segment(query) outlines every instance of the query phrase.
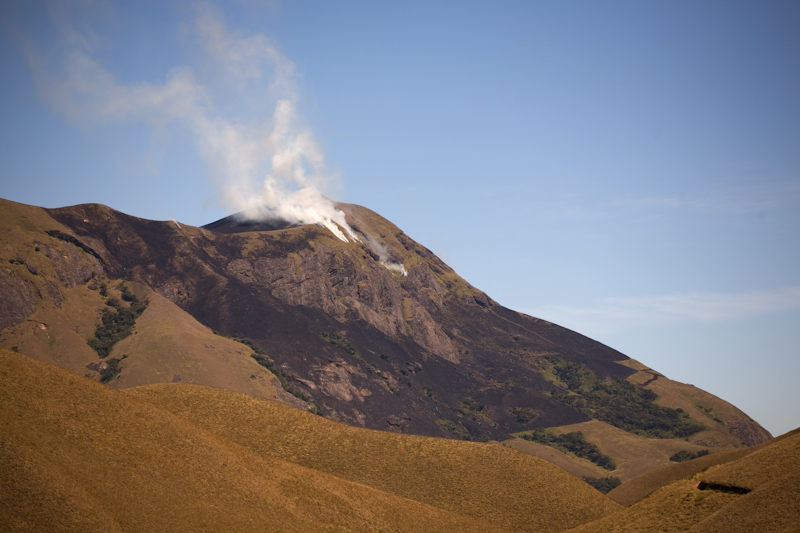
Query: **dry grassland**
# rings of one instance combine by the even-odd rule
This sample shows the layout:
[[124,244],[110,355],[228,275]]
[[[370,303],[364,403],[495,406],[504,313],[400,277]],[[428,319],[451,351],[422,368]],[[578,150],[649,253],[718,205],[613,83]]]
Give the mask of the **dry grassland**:
[[591,420],[586,422],[558,427],[558,431],[563,433],[575,431],[581,431],[587,440],[599,446],[602,452],[612,457],[616,462],[617,468],[610,472],[594,465],[596,472],[595,476],[610,475],[618,477],[624,481],[632,478],[654,469],[670,465],[669,457],[680,450],[695,452],[705,448],[682,439],[658,439],[639,436],[620,429],[598,420]]
[[740,497],[734,494],[699,491],[697,487],[697,480],[690,479],[676,482],[660,489],[637,504],[605,518],[571,530],[577,533],[629,532],[633,533],[670,532],[686,531],[709,515],[736,501]]
[[619,509],[617,505],[585,483],[546,461],[497,445],[388,433],[343,425],[278,403],[226,391],[188,385],[153,385],[124,391],[132,396],[147,400],[224,438],[248,448],[265,457],[275,457],[407,498],[517,531],[556,531],[583,523]]
[[147,290],[143,297],[150,303],[137,321],[135,333],[119,342],[112,351],[113,357],[129,356],[122,364],[123,370],[119,377],[110,383],[113,387],[122,389],[146,384],[177,381],[189,383],[198,383],[210,386],[282,401],[305,408],[305,404],[284,391],[276,377],[250,357],[252,350],[240,343],[218,336],[176,305],[157,293]]
[[[676,531],[742,533],[761,531],[800,531],[800,433],[796,432],[763,444],[743,457],[731,460],[657,489],[648,496],[619,512],[576,528],[576,532],[637,531]],[[707,464],[715,456],[708,456],[671,468],[673,474],[690,466],[694,469]],[[719,454],[718,459],[735,457],[738,453]],[[657,477],[654,472],[649,477],[667,478],[663,472]]]
[[128,532],[181,531],[492,531],[491,525],[253,451],[226,440],[149,403],[61,369],[0,348],[0,498],[0,531],[124,531]]
[[641,475],[627,481],[608,493],[608,497],[624,506],[628,506],[642,499],[660,488],[680,480],[690,478],[704,471],[713,466],[738,459],[750,453],[751,448],[743,448],[739,449],[721,452],[680,463],[674,463],[670,465]]

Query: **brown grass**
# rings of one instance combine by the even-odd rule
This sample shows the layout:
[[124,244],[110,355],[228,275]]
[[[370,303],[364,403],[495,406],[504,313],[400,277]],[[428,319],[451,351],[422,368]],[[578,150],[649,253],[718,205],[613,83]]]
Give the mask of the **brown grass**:
[[155,383],[171,382],[175,376],[179,376],[181,382],[201,384],[296,404],[302,404],[283,390],[276,377],[250,357],[252,350],[243,344],[218,336],[176,305],[157,293],[142,288],[149,303],[148,307],[137,321],[134,335],[122,340],[114,347],[112,355],[116,357],[128,356],[122,364],[123,370],[118,378],[109,383],[116,388],[126,388]]
[[[673,381],[662,375],[645,387],[659,395],[658,404],[674,408],[681,408],[693,418],[703,423],[709,429],[690,437],[690,441],[695,442],[706,447],[710,446],[718,448],[733,447],[741,447],[742,445],[738,438],[731,434],[725,423],[734,419],[751,420],[749,416],[728,402],[692,385]],[[637,361],[631,359],[617,363],[640,371],[632,375],[627,379],[635,384],[643,383],[653,378],[652,370],[648,369]],[[765,440],[771,437],[768,433],[763,432]]]
[[751,447],[719,452],[682,463],[672,463],[668,466],[643,474],[627,481],[607,494],[610,498],[623,505],[628,506],[642,499],[656,490],[673,482],[691,477],[719,464],[728,463],[744,457],[754,452],[774,444],[799,433],[800,430],[795,430],[766,442]]
[[[800,433],[796,432],[760,445],[743,457],[731,460],[682,480],[675,481],[656,490],[648,496],[622,511],[576,528],[580,532],[625,531],[680,531],[748,533],[755,531],[800,531]],[[715,457],[709,456],[671,468],[672,473],[691,467],[696,469]],[[716,459],[731,458],[746,450],[717,455]],[[751,491],[743,495],[732,490],[746,489]]]
[[407,498],[513,530],[526,531],[554,531],[582,523],[618,509],[617,505],[583,482],[546,461],[494,444],[486,444],[389,433],[347,426],[288,407],[282,404],[226,391],[194,386],[154,385],[125,391],[132,395],[152,402],[222,437],[253,450],[263,456],[272,456]]
[[676,482],[660,489],[652,495],[633,506],[624,509],[612,515],[571,530],[577,533],[599,532],[669,532],[686,531],[706,517],[732,503],[740,497],[734,494],[703,491],[697,489],[697,480],[690,479]]
[[790,473],[800,473],[800,434],[795,434],[783,439],[772,442],[760,449],[737,461],[723,465],[701,477],[704,482],[722,485],[734,486],[752,490]]
[[628,506],[644,498],[658,489],[674,482],[694,476],[713,466],[741,458],[752,451],[748,448],[739,449],[721,452],[680,463],[672,463],[668,466],[643,474],[627,481],[608,493],[608,497],[623,505]]
[[0,348],[0,485],[0,522],[4,529],[43,531],[321,531],[333,530],[488,531],[494,527],[456,514],[256,452],[219,437],[149,403],[61,369]]
[[581,465],[594,470],[596,476],[612,475],[618,477],[624,481],[661,467],[670,465],[669,457],[678,451],[683,450],[695,452],[705,448],[681,439],[657,439],[638,436],[597,420],[591,420],[586,422],[557,427],[560,432],[581,431],[587,440],[597,445],[603,453],[611,456],[616,462],[617,468],[610,472],[594,465],[585,460],[577,461],[578,458],[570,458],[575,462]]
[[613,476],[614,473],[601,468],[587,460],[576,457],[574,455],[565,453],[550,446],[518,438],[512,438],[501,443],[506,446],[540,458],[552,463],[577,477],[600,477]]

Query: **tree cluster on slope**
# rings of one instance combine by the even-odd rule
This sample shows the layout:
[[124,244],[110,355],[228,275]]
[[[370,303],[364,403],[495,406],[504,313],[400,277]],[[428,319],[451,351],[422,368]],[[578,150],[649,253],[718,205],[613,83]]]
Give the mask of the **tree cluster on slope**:
[[592,418],[603,421],[626,431],[646,437],[661,438],[685,438],[704,430],[705,426],[689,417],[688,413],[654,403],[658,397],[653,391],[639,387],[623,379],[611,379],[601,382],[594,372],[579,363],[569,362],[557,357],[550,357],[553,374],[567,386],[568,391],[557,391],[552,394],[554,398],[570,406]]

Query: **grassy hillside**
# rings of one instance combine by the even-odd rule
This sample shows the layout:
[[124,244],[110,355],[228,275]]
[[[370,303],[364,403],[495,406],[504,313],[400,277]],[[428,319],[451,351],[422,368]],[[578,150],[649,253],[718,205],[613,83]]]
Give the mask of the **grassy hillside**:
[[127,354],[122,373],[110,383],[116,388],[127,388],[147,384],[163,382],[178,382],[197,383],[272,399],[291,402],[294,398],[282,389],[276,377],[250,357],[253,350],[237,342],[218,336],[160,294],[148,290],[141,296],[149,301],[148,307],[137,321],[135,334],[119,342],[113,349],[112,356],[119,357]]
[[734,461],[794,435],[800,432],[800,430],[796,430],[761,444],[750,447],[720,452],[681,463],[672,463],[668,466],[648,472],[627,481],[617,488],[608,493],[609,497],[623,505],[628,506],[640,500],[660,488],[678,480],[691,477],[705,471],[714,466]]
[[[646,497],[621,511],[574,529],[575,532],[649,531],[738,532],[769,531],[800,531],[800,434],[794,432],[786,437],[765,443],[743,457],[733,459],[698,473],[690,472],[706,465],[715,456],[707,456],[673,468],[677,471],[688,470],[689,476],[659,488]],[[729,460],[738,454],[734,452],[725,455]],[[658,477],[655,472],[647,477]],[[716,459],[724,458],[719,454]]]
[[[516,438],[505,441],[506,445],[551,461],[577,476],[601,477],[610,476],[617,477],[623,482],[649,472],[674,465],[669,458],[677,452],[684,451],[694,453],[709,449],[711,456],[704,458],[707,464],[717,464],[718,460],[711,458],[717,454],[725,454],[744,449],[742,443],[767,438],[767,434],[745,414],[730,404],[698,388],[671,380],[633,359],[629,359],[618,363],[636,370],[627,380],[641,389],[651,391],[658,396],[656,404],[674,409],[680,409],[684,416],[688,415],[692,421],[701,423],[705,429],[685,438],[655,438],[634,434],[599,420],[595,420],[550,428],[557,433],[581,432],[588,441],[598,446],[602,452],[614,459],[617,467],[613,471],[609,471],[578,457]],[[652,485],[644,483],[641,490],[652,490],[664,484]],[[729,458],[743,457],[747,451],[733,455],[724,455]],[[630,496],[635,498],[639,491],[633,491]],[[632,502],[626,497],[622,501],[627,504]]]
[[330,530],[487,531],[495,529],[490,525],[250,450],[200,428],[190,422],[129,395],[22,355],[0,349],[0,436],[0,523],[6,531],[322,531]]
[[277,403],[226,391],[193,386],[155,385],[125,391],[130,395],[147,400],[216,434],[248,448],[264,456],[276,457],[384,491],[517,531],[554,531],[582,523],[618,509],[615,504],[580,480],[549,463],[496,444],[485,444],[388,433],[342,425]]
[[[0,315],[0,345],[96,379],[100,377],[98,368],[103,362],[86,341],[92,337],[110,298],[126,305],[119,290],[121,279],[106,279],[102,263],[82,241],[71,242],[68,229],[54,219],[43,209],[0,199],[0,265],[0,283],[5,285],[4,296],[18,296],[14,301],[7,301]],[[108,383],[118,389],[150,383],[178,381],[204,384],[282,401],[302,408],[306,405],[284,391],[273,374],[255,362],[250,356],[253,351],[241,344],[215,334],[179,307],[143,284],[129,281],[125,284],[139,298],[149,304],[137,321],[132,334],[116,344],[107,360],[118,359],[121,372]],[[196,228],[186,228],[187,232],[201,232]]]

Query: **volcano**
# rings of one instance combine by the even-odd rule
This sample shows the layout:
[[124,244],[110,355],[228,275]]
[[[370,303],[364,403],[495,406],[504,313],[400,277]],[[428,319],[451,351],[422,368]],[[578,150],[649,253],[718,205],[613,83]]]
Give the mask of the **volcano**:
[[[279,221],[253,222],[234,215],[201,227],[140,219],[94,203],[48,210],[3,200],[2,205],[2,260],[9,267],[0,271],[0,344],[121,389],[164,382],[190,382],[278,400],[339,422],[376,430],[463,440],[496,441],[552,461],[585,478],[608,475],[607,467],[556,450],[541,440],[542,431],[577,432],[615,460],[615,474],[624,480],[668,464],[674,452],[722,451],[762,443],[772,436],[738,408],[696,387],[675,382],[645,364],[574,331],[503,307],[386,219],[361,205],[336,204],[361,242],[343,242],[324,227]],[[129,308],[133,300],[147,303],[133,326],[102,355],[97,349],[102,327]],[[406,273],[387,267],[387,259]]]

